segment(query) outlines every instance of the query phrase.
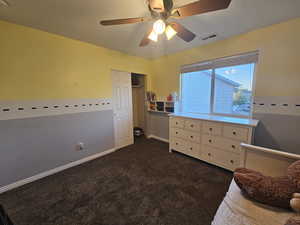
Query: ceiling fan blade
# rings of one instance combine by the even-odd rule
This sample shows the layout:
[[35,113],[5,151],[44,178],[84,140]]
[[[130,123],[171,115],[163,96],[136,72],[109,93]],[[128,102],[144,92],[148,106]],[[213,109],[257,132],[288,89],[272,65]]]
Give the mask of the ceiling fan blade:
[[171,25],[173,29],[177,32],[177,36],[181,38],[182,39],[187,42],[191,42],[196,36],[195,34],[180,24],[178,23],[172,23],[169,25]]
[[176,17],[186,17],[204,13],[208,12],[215,11],[228,8],[231,2],[231,0],[200,0],[195,2],[194,2],[178,8],[173,11],[173,16]]
[[140,43],[139,47],[140,45],[140,47],[144,47],[148,45],[149,44],[151,40],[148,38],[153,29],[152,27],[151,29],[149,29],[146,33],[144,37]]
[[106,26],[113,25],[130,24],[144,22],[148,20],[149,19],[142,17],[138,17],[140,18],[130,18],[122,19],[108,20],[100,21],[100,24]]

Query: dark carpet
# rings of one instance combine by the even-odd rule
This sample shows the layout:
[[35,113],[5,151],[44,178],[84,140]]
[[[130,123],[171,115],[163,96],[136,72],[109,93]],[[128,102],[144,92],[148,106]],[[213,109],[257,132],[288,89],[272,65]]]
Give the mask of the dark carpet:
[[134,145],[125,148],[101,158],[73,168],[24,186],[4,194],[0,195],[0,203],[4,206],[15,225],[128,225],[210,225],[214,215],[226,192],[232,178],[232,173],[178,153],[169,153],[167,144],[158,141],[139,138]]

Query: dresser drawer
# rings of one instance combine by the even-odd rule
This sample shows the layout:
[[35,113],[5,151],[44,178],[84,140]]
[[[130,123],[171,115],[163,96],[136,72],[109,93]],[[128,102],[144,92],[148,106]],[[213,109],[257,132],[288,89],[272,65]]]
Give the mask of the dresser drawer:
[[222,166],[222,165],[226,168],[231,169],[229,170],[234,170],[240,166],[240,155],[217,149],[213,149],[213,156],[212,158],[213,162]]
[[170,119],[170,123],[171,127],[184,128],[184,123],[185,123],[184,119],[175,117],[171,117]]
[[184,153],[186,148],[186,142],[183,140],[177,138],[173,138],[172,136],[170,144],[171,149]]
[[212,136],[208,135],[203,135],[202,138],[202,142],[200,142],[204,145],[206,145],[210,147],[217,147],[222,146],[221,143],[223,142],[221,142],[219,137]]
[[199,155],[199,158],[203,160],[208,162],[212,162],[213,160],[214,151],[213,148],[205,147],[204,149],[202,146],[201,151]]
[[247,142],[248,138],[249,129],[247,128],[238,127],[232,126],[224,126],[224,136],[229,138],[242,141]]
[[199,132],[201,131],[201,127],[202,125],[201,121],[193,120],[185,120],[185,129],[192,131]]
[[194,157],[198,157],[201,154],[200,149],[201,148],[200,144],[195,143],[191,143],[187,142],[185,146],[185,149],[184,150],[186,154]]
[[240,154],[241,150],[240,146],[240,142],[225,138],[222,138],[222,144],[221,148],[225,150],[236,154]]
[[187,139],[187,133],[184,129],[176,128],[172,128],[171,131],[171,136],[174,137],[178,138]]
[[202,144],[203,144],[209,147],[213,147],[221,149],[227,151],[232,152],[236,154],[240,154],[240,142],[225,138],[221,137],[217,137],[208,135],[203,135],[202,140]]
[[204,122],[202,130],[203,133],[211,135],[215,135],[219,136],[222,135],[222,125],[216,123],[208,122]]
[[189,131],[185,131],[185,135],[186,135],[185,137],[188,141],[200,143],[201,141],[201,137],[200,133],[191,132]]

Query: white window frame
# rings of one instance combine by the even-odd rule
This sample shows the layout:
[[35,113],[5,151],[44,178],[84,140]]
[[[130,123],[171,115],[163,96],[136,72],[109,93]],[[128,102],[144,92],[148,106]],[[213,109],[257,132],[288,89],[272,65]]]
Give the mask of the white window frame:
[[[180,84],[179,103],[180,101],[179,107],[179,111],[183,113],[182,100],[182,76],[183,74],[188,72],[185,68],[191,68],[190,72],[195,71],[199,71],[207,69],[212,69],[211,83],[210,106],[210,110],[209,114],[214,115],[233,117],[242,118],[252,118],[253,114],[253,108],[254,96],[256,84],[256,74],[259,54],[258,50],[254,52],[252,52],[239,55],[226,57],[207,61],[189,65],[186,65],[181,67],[180,76]],[[231,66],[231,62],[226,65],[226,62],[229,58],[229,62],[232,59],[237,59],[232,67],[233,66],[243,65],[250,64],[254,64],[254,68],[252,82],[252,90],[251,103],[250,101],[251,106],[250,110],[249,115],[242,115],[222,113],[218,113],[214,112],[214,107],[215,103],[214,99],[215,91],[215,70],[218,68],[226,67],[227,66]],[[241,63],[238,63],[239,59],[243,57],[247,57],[248,55],[250,59],[249,62],[243,63],[241,59]],[[214,65],[214,62],[222,62],[217,66]],[[204,65],[202,69],[200,69],[202,64],[203,65]],[[253,59],[251,63],[251,58]],[[205,66],[207,65],[212,65],[210,66]],[[198,112],[193,112],[196,113]]]

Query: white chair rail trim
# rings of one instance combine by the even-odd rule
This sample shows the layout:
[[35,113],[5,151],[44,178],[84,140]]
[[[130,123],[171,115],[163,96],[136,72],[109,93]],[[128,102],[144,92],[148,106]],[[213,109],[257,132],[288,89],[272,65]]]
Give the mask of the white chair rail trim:
[[97,111],[112,110],[112,103],[111,99],[102,98],[100,99],[82,99],[60,100],[56,100],[34,101],[23,101],[13,102],[15,101],[7,102],[0,102],[0,120],[4,120],[19,119],[37,117],[49,116],[67,114],[71,114],[76,113]]
[[254,96],[253,107],[253,113],[271,114],[292,115],[300,116],[300,97],[286,96],[276,96],[272,97],[266,96],[256,96],[255,98]]

